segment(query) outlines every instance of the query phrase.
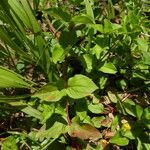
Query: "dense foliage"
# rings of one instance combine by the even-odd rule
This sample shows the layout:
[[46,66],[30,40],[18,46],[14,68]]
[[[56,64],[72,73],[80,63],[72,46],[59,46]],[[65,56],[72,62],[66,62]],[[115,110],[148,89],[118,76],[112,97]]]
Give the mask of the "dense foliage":
[[123,150],[125,149],[150,150],[150,99],[150,31],[149,12],[150,4],[148,0],[53,0],[0,0],[0,138],[2,150],[49,150],[76,149],[97,150],[110,149]]

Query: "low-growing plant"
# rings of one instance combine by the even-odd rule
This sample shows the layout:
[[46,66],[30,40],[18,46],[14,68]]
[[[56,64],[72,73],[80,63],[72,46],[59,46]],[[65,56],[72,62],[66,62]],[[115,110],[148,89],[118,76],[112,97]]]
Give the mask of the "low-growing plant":
[[149,2],[137,0],[126,0],[128,1],[114,0],[103,1],[95,0],[1,0],[0,5],[0,72],[0,130],[1,146],[3,150],[29,149],[34,150],[84,149],[88,150],[117,149],[127,149],[150,150],[150,115],[149,99],[150,83],[150,34],[148,15]]

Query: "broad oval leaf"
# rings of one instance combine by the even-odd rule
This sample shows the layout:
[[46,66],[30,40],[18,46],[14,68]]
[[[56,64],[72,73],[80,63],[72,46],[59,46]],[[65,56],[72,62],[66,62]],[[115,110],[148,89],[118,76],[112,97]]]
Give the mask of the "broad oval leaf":
[[89,139],[93,141],[97,140],[102,137],[102,134],[98,131],[100,130],[98,130],[94,127],[89,124],[85,124],[80,126],[79,124],[75,123],[73,123],[70,128],[69,135],[72,137],[77,137],[84,140]]
[[129,144],[129,140],[125,137],[122,137],[121,133],[119,132],[117,132],[109,141],[110,143],[115,144],[121,146],[125,146]]
[[98,88],[93,81],[89,78],[83,75],[75,75],[75,76],[69,79],[68,82],[68,89],[67,87],[66,92],[69,96],[70,97],[74,99],[77,99],[82,98],[89,95],[97,89],[98,89]]
[[92,104],[92,102],[89,106],[88,104],[88,109],[93,113],[98,114],[102,113],[104,109],[104,106],[100,103],[96,104]]
[[48,84],[42,87],[39,91],[35,93],[32,97],[37,97],[44,101],[52,101],[50,102],[58,101],[64,96],[66,95],[65,90],[61,89],[63,90],[59,90],[56,83],[52,83]]
[[102,121],[106,118],[103,116],[99,116],[101,117],[93,117],[92,120],[93,123],[96,128],[100,128],[101,126],[101,121]]
[[58,44],[57,44],[53,47],[52,54],[52,58],[54,63],[56,64],[58,61],[61,62],[63,61],[65,56],[64,49]]
[[143,112],[143,108],[139,105],[135,104],[131,99],[126,99],[126,101],[124,101],[123,105],[125,109],[126,112],[130,115],[138,118],[139,120],[141,117]]
[[120,146],[124,146],[128,145],[129,141],[128,139],[124,137],[120,137],[116,138],[113,137],[113,138],[109,140],[109,142]]
[[111,63],[110,62],[108,63],[104,63],[104,65],[98,69],[104,73],[113,74],[115,74],[117,71],[116,67]]

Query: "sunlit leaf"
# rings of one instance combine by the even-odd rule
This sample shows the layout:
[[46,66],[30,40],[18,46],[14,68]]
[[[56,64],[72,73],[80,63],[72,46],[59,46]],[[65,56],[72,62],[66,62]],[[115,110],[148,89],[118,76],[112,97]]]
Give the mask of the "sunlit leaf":
[[102,113],[104,109],[104,106],[100,103],[96,104],[92,104],[92,103],[88,105],[88,109],[93,113],[98,114]]
[[127,138],[120,136],[120,135],[118,132],[116,135],[109,140],[109,142],[120,146],[124,146],[128,145],[129,141]]
[[116,67],[111,63],[104,63],[104,65],[99,68],[99,70],[105,73],[111,74],[115,74],[117,71]]
[[68,88],[66,89],[66,93],[72,98],[77,99],[82,98],[89,95],[93,92],[98,88],[93,81],[89,78],[83,75],[75,75],[75,76],[69,79],[68,82]]
[[39,91],[35,93],[32,97],[36,97],[41,99],[43,101],[51,101],[49,102],[59,101],[62,97],[66,95],[65,90],[59,90],[56,83],[50,83],[42,87]]
[[93,123],[96,128],[100,128],[101,126],[101,121],[105,119],[105,117],[103,116],[99,117],[93,117],[92,120]]
[[30,116],[34,117],[40,120],[41,120],[41,116],[42,118],[41,113],[41,112],[36,109],[31,107],[32,106],[28,106],[24,108],[23,107],[22,111]]
[[93,24],[93,21],[87,16],[76,16],[72,18],[72,21],[76,23],[87,24]]
[[40,138],[52,138],[56,139],[57,138],[62,134],[67,132],[68,131],[68,127],[65,125],[61,123],[56,121],[52,126],[52,127],[46,130],[40,129],[42,130],[39,130],[38,134],[37,132],[37,137]]
[[6,138],[4,142],[2,144],[2,148],[1,146],[2,150],[11,150],[9,149],[14,150],[18,150],[17,143],[16,145],[17,142],[15,137],[11,136],[7,138]]
[[0,88],[6,88],[10,87],[11,89],[11,87],[18,88],[31,88],[33,84],[32,82],[26,79],[20,75],[16,73],[1,66],[0,67]]
[[92,8],[91,2],[88,0],[84,0],[86,8],[86,12],[87,14],[92,20],[94,23],[94,14]]
[[52,54],[53,61],[55,64],[59,61],[60,62],[62,62],[65,56],[64,55],[64,50],[61,46],[57,44],[57,45],[54,46]]

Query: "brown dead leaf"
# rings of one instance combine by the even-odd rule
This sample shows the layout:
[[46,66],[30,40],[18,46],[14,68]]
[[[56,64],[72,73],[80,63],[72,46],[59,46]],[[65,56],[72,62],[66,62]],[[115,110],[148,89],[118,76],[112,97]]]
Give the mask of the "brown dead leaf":
[[109,139],[114,136],[116,132],[115,131],[111,132],[113,131],[109,131],[105,130],[103,134],[104,134],[104,138],[107,139]]
[[94,127],[88,124],[85,124],[81,126],[79,124],[75,123],[73,124],[72,124],[70,129],[69,134],[71,137],[77,137],[81,139],[86,140],[88,139],[92,141],[95,141],[102,137],[102,134],[98,131],[100,130],[98,130]]

